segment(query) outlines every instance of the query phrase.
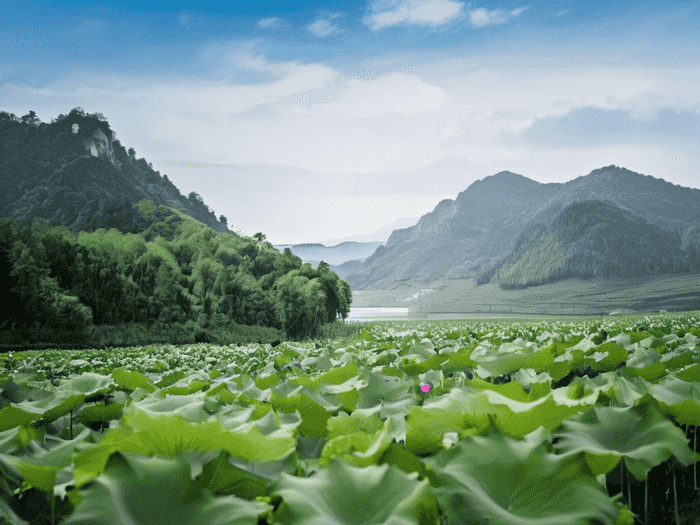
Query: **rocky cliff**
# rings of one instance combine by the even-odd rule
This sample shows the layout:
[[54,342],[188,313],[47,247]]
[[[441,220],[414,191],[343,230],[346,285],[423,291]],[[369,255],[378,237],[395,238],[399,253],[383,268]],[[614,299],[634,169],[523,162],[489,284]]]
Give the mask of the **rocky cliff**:
[[190,216],[219,232],[229,231],[226,224],[219,222],[211,209],[194,193],[187,197],[183,196],[167,177],[154,170],[144,158],[136,159],[133,151],[129,152],[120,144],[105,118],[100,114],[90,115],[77,108],[66,115],[61,115],[50,124],[41,122],[36,118],[19,118],[6,112],[0,112],[0,217],[8,217],[19,227],[30,224],[35,218],[44,217],[52,225],[63,224],[73,231],[93,231],[98,228],[116,228],[122,231],[137,231],[149,225],[133,206],[143,200],[149,200],[157,207],[162,205]]

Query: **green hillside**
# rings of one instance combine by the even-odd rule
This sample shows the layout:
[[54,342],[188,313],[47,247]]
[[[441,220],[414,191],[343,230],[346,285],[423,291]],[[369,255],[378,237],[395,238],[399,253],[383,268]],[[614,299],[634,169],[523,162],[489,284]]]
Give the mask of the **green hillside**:
[[35,218],[33,225],[17,230],[8,218],[0,221],[0,291],[5,299],[5,309],[13,315],[4,318],[0,327],[0,339],[5,347],[27,347],[39,344],[80,346],[124,345],[157,342],[179,343],[208,342],[222,343],[268,342],[309,337],[318,333],[325,325],[348,315],[351,298],[350,287],[323,263],[315,270],[288,250],[281,254],[265,241],[262,232],[249,239],[230,232],[217,232],[182,213],[145,200],[135,206],[135,212],[149,220],[160,217],[145,230],[137,234],[101,229],[91,232],[71,232],[66,226],[50,227],[46,219]]
[[681,249],[681,237],[678,231],[670,231],[623,210],[609,202],[595,199],[577,202],[568,206],[552,218],[547,229],[528,228],[521,233],[512,251],[477,276],[477,284],[495,283],[504,289],[514,289],[540,285],[571,278],[596,278],[650,276],[666,273],[684,273],[697,271],[700,253],[696,244],[691,244],[687,250]]

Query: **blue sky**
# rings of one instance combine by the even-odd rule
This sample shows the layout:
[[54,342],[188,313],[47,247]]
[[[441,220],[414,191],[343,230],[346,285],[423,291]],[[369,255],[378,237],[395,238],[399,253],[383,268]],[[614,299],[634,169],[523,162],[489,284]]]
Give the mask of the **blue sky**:
[[86,111],[104,113],[122,144],[142,155],[186,193],[196,190],[216,213],[227,216],[230,227],[248,236],[262,230],[274,244],[386,240],[393,229],[412,225],[444,198],[454,198],[474,181],[507,169],[541,182],[565,182],[611,163],[684,186],[700,188],[698,165],[700,150],[700,5],[696,2],[462,2],[451,0],[397,0],[325,2],[122,2],[118,3],[3,1],[0,9],[0,109],[22,115],[33,109],[44,122],[79,105]]

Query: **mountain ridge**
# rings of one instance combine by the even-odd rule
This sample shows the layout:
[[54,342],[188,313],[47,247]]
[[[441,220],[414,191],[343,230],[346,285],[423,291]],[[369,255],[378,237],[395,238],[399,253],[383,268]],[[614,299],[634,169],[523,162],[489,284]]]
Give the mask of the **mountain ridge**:
[[0,111],[0,217],[10,218],[17,227],[28,225],[37,217],[46,218],[51,226],[64,225],[72,231],[93,231],[99,228],[115,227],[121,231],[134,233],[148,227],[149,223],[133,206],[143,200],[149,200],[157,207],[162,205],[186,214],[218,232],[228,231],[225,217],[221,216],[218,220],[199,195],[193,192],[185,198],[166,175],[162,176],[143,158],[137,159],[133,147],[127,151],[120,143],[102,114],[87,114],[80,108],[75,108],[67,115],[61,115],[50,124],[42,122],[30,113],[19,119],[13,114]]
[[[354,289],[385,286],[397,280],[416,279],[428,280],[476,278],[497,262],[541,235],[556,215],[572,204],[586,200],[605,200],[617,207],[669,232],[677,232],[681,239],[680,249],[691,259],[697,248],[700,226],[700,190],[678,186],[653,177],[610,165],[563,183],[541,183],[511,172],[502,172],[474,182],[453,200],[444,200],[432,211],[422,216],[415,226],[394,231],[383,248],[361,263],[359,270],[345,277]],[[660,260],[653,267],[665,267]]]

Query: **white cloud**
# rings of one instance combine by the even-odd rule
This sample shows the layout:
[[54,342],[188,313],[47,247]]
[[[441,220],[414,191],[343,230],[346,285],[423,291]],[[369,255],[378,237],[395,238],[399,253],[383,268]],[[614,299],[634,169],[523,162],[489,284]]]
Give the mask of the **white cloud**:
[[371,118],[394,112],[404,115],[416,114],[440,107],[446,100],[444,93],[440,88],[425,82],[415,76],[398,72],[380,76],[371,80],[363,80],[352,78],[344,82],[344,89],[338,90],[332,100],[318,105],[318,111],[335,113],[348,119]]
[[[700,71],[685,68],[657,70],[646,68],[529,67],[525,62],[515,71],[489,58],[492,69],[458,66],[466,57],[446,58],[429,62],[410,56],[419,65],[414,72],[385,73],[363,80],[321,63],[277,62],[256,51],[253,44],[232,43],[207,48],[208,60],[226,69],[251,70],[264,74],[257,83],[237,84],[229,80],[212,81],[205,78],[138,77],[99,73],[67,75],[42,88],[4,84],[0,92],[7,109],[32,107],[45,122],[75,106],[104,113],[126,147],[132,146],[159,169],[171,173],[161,162],[168,159],[241,164],[267,164],[296,166],[320,172],[370,172],[383,169],[412,170],[450,158],[494,172],[553,159],[551,170],[562,168],[565,157],[554,150],[544,153],[520,146],[517,139],[510,146],[497,142],[503,131],[517,135],[542,118],[563,117],[582,107],[630,111],[632,118],[654,118],[657,108],[693,108],[700,103],[700,96],[694,88],[700,81]],[[668,151],[668,155],[687,158],[689,167],[694,164],[693,145]],[[361,69],[384,71],[395,68],[395,64],[367,62],[359,65]],[[579,145],[582,158],[598,148]],[[612,158],[604,165],[625,163]]]
[[283,19],[276,17],[270,17],[259,20],[256,25],[261,28],[269,28],[278,27],[283,24]]
[[342,16],[342,13],[332,13],[323,17],[308,25],[307,28],[311,33],[318,37],[324,37],[341,31],[336,24],[331,23],[330,20]]
[[331,34],[337,30],[337,25],[331,23],[325,19],[321,19],[314,22],[308,26],[308,30],[315,35],[319,37],[323,37],[327,36]]
[[507,11],[500,9],[489,11],[487,9],[481,8],[476,9],[469,12],[469,17],[473,27],[478,28],[490,25],[497,25],[505,23],[521,14],[530,7],[523,7]]
[[450,0],[380,0],[371,5],[371,13],[364,19],[364,23],[368,25],[375,31],[385,27],[401,24],[413,24],[435,26],[447,23],[456,19],[462,14],[464,3]]

